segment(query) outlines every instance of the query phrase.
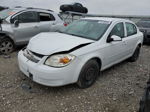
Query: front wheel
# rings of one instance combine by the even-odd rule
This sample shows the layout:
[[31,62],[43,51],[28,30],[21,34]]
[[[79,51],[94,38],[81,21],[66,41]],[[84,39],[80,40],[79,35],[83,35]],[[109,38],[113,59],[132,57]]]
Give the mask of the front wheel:
[[13,40],[8,39],[10,38],[5,38],[5,37],[1,39],[0,42],[0,53],[4,54],[8,54],[12,52],[14,49],[14,45],[12,41]]
[[137,60],[139,57],[141,47],[139,46],[137,46],[137,47],[133,54],[129,59],[130,62],[134,62],[137,61]]
[[77,83],[79,87],[85,89],[83,88],[87,88],[91,86],[96,80],[96,79],[100,72],[100,68],[99,65],[96,60],[91,60],[87,62],[83,67],[80,73],[79,78]]

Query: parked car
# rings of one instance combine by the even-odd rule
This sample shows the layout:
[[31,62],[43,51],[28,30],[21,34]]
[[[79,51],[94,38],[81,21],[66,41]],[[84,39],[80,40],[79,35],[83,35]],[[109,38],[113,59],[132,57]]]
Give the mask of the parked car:
[[7,9],[0,12],[0,51],[2,53],[7,54],[13,51],[15,46],[27,44],[30,38],[41,32],[46,32],[53,31],[52,27],[56,26],[58,27],[63,25],[64,22],[61,19],[58,14],[50,10],[34,8],[30,8],[16,7],[17,8]]
[[143,96],[140,102],[140,107],[139,112],[150,112],[150,78],[149,81],[147,83],[147,88],[146,86],[145,91]]
[[144,43],[146,44],[150,44],[150,20],[139,20],[141,21],[137,22],[137,26],[138,26],[141,32],[143,32],[144,36]]
[[60,6],[60,10],[63,12],[70,11],[84,13],[88,13],[88,9],[86,7],[82,7],[84,6],[80,3],[71,3],[73,4],[68,4],[62,5]]
[[86,88],[91,86],[95,82],[97,77],[100,73],[102,71],[109,67],[122,61],[129,58],[130,61],[135,61],[138,59],[143,40],[143,35],[134,23],[128,20],[121,19],[109,18],[91,17],[93,18],[86,18],[79,20],[73,22],[66,27],[60,32],[46,33],[41,33],[32,38],[29,43],[27,47],[20,51],[18,55],[19,68],[26,76],[30,78],[37,83],[49,86],[60,86],[73,83],[77,83],[80,88]]

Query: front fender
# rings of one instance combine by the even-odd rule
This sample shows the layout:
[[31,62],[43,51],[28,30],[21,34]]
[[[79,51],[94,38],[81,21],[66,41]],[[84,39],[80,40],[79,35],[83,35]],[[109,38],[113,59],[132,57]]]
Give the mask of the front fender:
[[76,71],[76,75],[74,76],[73,77],[73,81],[71,82],[77,82],[81,71],[83,67],[89,60],[97,58],[98,59],[101,61],[101,66],[102,68],[102,63],[103,63],[100,57],[101,56],[97,56],[99,55],[92,53],[94,54],[84,55],[76,57],[79,59],[77,59],[78,61],[78,66],[74,69],[78,70]]
[[0,31],[0,38],[8,37],[12,40],[14,40],[13,37],[14,36],[10,33],[5,31]]

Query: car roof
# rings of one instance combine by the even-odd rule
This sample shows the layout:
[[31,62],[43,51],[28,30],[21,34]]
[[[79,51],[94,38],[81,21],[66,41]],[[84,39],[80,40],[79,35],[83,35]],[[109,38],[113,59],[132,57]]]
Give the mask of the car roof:
[[18,7],[10,8],[11,9],[15,12],[19,12],[25,10],[29,10],[40,11],[44,12],[42,11],[47,11],[54,12],[52,10],[39,8],[26,7],[16,6]]
[[134,23],[131,21],[126,19],[118,18],[104,17],[87,17],[82,19],[96,20],[99,20],[113,22],[121,21],[125,22],[129,22]]

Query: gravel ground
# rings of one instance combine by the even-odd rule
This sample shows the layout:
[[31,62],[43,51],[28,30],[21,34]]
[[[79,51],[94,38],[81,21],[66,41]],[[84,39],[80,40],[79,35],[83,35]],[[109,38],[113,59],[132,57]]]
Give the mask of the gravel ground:
[[66,112],[123,112],[136,112],[139,107],[139,102],[142,95],[147,81],[150,74],[150,46],[143,46],[139,60],[136,62],[132,63],[125,61],[109,69],[104,71],[93,86],[87,89],[79,89],[75,84],[62,87],[55,88],[43,86],[33,82],[27,78],[19,71],[17,61],[17,51],[9,56],[11,57],[5,56],[0,55],[0,112]]

